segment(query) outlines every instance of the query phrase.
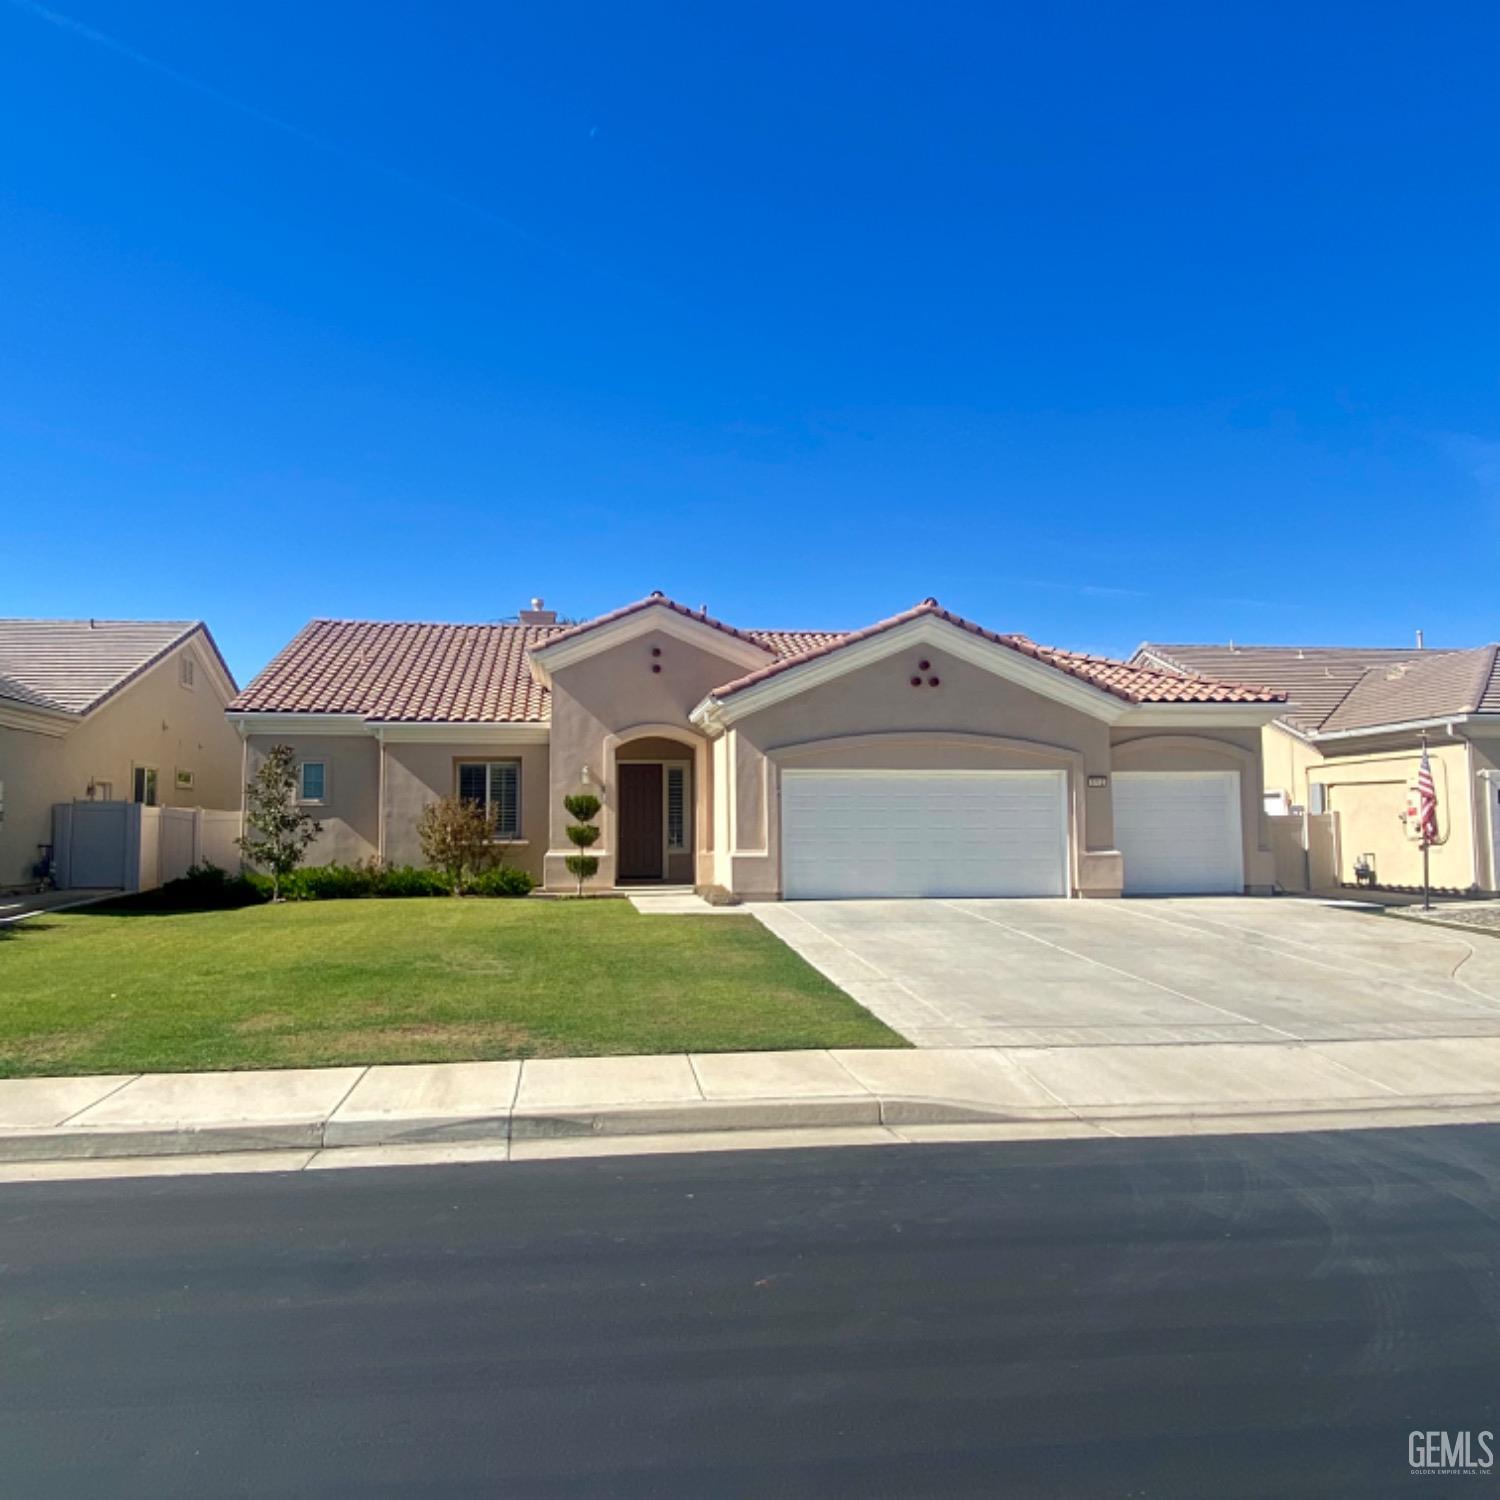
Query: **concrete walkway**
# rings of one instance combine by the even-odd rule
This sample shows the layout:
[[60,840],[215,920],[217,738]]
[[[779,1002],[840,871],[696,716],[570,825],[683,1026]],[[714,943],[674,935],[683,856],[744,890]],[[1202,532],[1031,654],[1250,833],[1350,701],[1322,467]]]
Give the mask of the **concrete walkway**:
[[0,1161],[27,1162],[228,1152],[299,1152],[480,1143],[505,1150],[530,1143],[749,1131],[987,1126],[1012,1135],[1147,1134],[1263,1129],[1303,1129],[1500,1119],[1500,1037],[1280,1045],[1245,1044],[826,1051],[685,1055],[0,1081]]
[[0,924],[19,921],[31,916],[86,906],[115,898],[124,894],[120,888],[81,888],[24,893],[0,894]]

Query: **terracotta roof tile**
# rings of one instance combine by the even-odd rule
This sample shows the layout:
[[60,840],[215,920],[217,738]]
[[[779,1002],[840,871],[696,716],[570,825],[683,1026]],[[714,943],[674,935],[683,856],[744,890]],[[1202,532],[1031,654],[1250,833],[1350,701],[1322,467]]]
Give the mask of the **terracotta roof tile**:
[[794,668],[827,656],[843,648],[924,616],[939,618],[970,633],[1040,661],[1130,703],[1271,703],[1281,701],[1281,695],[1269,689],[1209,681],[1105,658],[1039,645],[1022,635],[996,633],[941,608],[935,601],[929,599],[910,609],[861,630],[816,643],[795,656],[788,656],[715,689],[712,697],[724,699]]
[[649,608],[664,608],[684,617],[746,643],[771,649],[753,633],[739,629],[708,615],[705,610],[695,610],[672,599],[658,591],[646,597],[586,621],[562,629],[548,641],[549,645],[571,640],[589,633],[594,630]]
[[858,632],[740,630],[656,595],[579,626],[394,623],[319,619],[309,623],[231,704],[231,711],[354,715],[387,722],[547,722],[551,697],[531,676],[526,654],[533,648],[573,638],[598,625],[657,604],[766,650],[767,665],[717,691],[720,697],[923,614],[934,614],[975,634],[1032,657],[1129,702],[1271,702],[1277,697],[1266,690],[1231,686],[1039,645],[1020,635],[998,635],[928,603]]
[[395,623],[320,619],[310,622],[230,705],[232,711],[291,713],[354,714],[382,722],[542,722],[548,718],[548,696],[532,677],[526,661],[527,649],[561,633],[555,626],[461,625],[402,622]]

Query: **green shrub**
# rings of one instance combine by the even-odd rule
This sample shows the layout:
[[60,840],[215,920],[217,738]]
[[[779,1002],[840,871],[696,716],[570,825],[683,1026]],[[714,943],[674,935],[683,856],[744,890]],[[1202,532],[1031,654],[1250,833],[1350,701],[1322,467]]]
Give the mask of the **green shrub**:
[[501,866],[481,873],[472,880],[468,888],[472,895],[491,897],[511,897],[528,895],[534,887],[535,881],[527,872],[511,866]]
[[139,911],[187,911],[231,909],[256,904],[270,899],[272,883],[270,877],[233,875],[212,864],[206,863],[190,867],[183,876],[152,890],[120,898],[103,908]]
[[430,869],[411,866],[388,866],[382,869],[378,896],[395,898],[437,896],[450,894],[446,879],[440,872]]
[[[422,867],[382,865],[373,860],[362,864],[303,867],[281,878],[281,899],[295,901],[447,896],[452,892],[443,872]],[[535,883],[526,872],[502,865],[472,877],[466,890],[481,896],[519,896],[529,894]],[[253,873],[243,881],[252,893],[251,899],[270,900],[273,885],[269,877]]]

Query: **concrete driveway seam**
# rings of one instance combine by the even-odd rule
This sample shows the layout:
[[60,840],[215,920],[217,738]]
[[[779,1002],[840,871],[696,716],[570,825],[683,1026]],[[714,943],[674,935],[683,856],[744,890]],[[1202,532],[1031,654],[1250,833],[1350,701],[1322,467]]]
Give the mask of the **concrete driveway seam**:
[[[1315,944],[1281,934],[1263,933],[1221,920],[1195,914],[1190,921],[1177,920],[1120,903],[1119,911],[1132,917],[1155,922],[1181,931],[1202,933],[1192,923],[1197,922],[1232,932],[1246,939],[1258,938],[1268,944],[1277,944],[1320,951]],[[1385,982],[1434,999],[1444,1000],[1452,998],[1402,977],[1396,966],[1372,959],[1351,959],[1339,964],[1293,952],[1279,956],[1337,973],[1347,973],[1350,967],[1379,969],[1395,976]],[[1500,1009],[1500,1002],[1494,997],[1473,989],[1466,981],[1456,979],[1456,973],[1449,976],[1488,1006]]]
[[972,912],[945,900],[942,904],[960,913],[1063,953],[1069,957],[1156,989],[1205,1008],[1214,1010],[1239,1022],[1273,1032],[1292,1041],[1300,1040],[1292,1034],[1267,1022],[1256,1022],[1242,1014],[1144,976],[1133,974],[1128,971],[1017,927],[998,921],[980,912]]
[[[914,991],[898,977],[892,975],[793,908],[791,904],[782,902],[763,911],[759,907],[752,908],[754,915],[778,937],[784,936],[777,932],[773,921],[767,919],[773,911],[778,912],[803,924],[821,940],[829,943],[849,958],[868,968],[878,981],[893,984],[920,1009],[933,1017],[938,1025],[946,1024],[942,1012]],[[836,976],[824,974],[835,983],[842,983]],[[813,960],[807,959],[815,967],[819,967]]]

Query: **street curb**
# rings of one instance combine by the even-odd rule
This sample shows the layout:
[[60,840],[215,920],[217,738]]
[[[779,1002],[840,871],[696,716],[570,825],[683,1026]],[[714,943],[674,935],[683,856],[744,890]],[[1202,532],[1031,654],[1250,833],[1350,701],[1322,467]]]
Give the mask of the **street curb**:
[[1329,1129],[1471,1122],[1474,1116],[1500,1115],[1500,1094],[1340,1100],[1335,1107],[1304,1099],[1245,1105],[1000,1109],[969,1101],[876,1095],[510,1110],[470,1116],[312,1119],[203,1126],[61,1127],[0,1132],[0,1162],[14,1163],[369,1147],[670,1135],[861,1126],[1091,1126],[1103,1134],[1198,1133]]

